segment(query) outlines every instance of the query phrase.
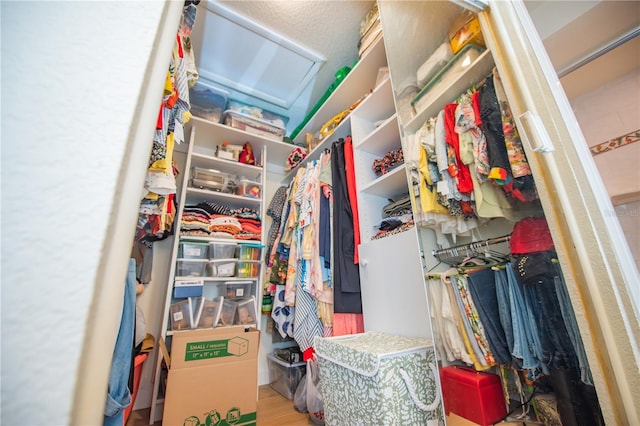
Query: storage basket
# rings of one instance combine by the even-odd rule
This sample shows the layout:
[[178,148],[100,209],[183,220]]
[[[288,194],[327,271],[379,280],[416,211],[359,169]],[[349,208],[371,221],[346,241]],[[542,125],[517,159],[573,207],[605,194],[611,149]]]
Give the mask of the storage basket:
[[376,425],[393,426],[438,424],[444,421],[444,414],[439,391],[437,365],[431,340],[396,336],[374,331],[349,336],[328,338],[315,337],[315,348],[319,363],[324,405],[325,424],[338,425]]

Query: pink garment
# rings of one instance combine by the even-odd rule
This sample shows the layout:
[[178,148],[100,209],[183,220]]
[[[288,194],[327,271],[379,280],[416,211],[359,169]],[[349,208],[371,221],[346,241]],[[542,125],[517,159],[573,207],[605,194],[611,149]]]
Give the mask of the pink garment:
[[341,313],[334,313],[333,318],[333,335],[336,336],[348,335],[352,334],[363,333],[364,331],[363,314]]

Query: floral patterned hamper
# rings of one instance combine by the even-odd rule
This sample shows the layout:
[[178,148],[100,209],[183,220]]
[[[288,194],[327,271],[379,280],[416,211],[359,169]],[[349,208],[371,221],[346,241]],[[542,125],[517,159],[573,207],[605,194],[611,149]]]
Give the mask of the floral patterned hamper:
[[396,426],[419,425],[435,426],[444,424],[444,415],[438,380],[438,371],[432,342],[426,339],[412,338],[374,332],[327,338],[315,337],[315,350],[319,361],[321,382],[323,391],[325,421],[327,425],[365,425]]

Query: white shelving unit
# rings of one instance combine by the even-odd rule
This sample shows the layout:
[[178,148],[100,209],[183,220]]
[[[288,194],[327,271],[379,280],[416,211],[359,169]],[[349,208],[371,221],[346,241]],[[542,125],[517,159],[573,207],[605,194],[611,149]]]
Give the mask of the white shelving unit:
[[377,239],[372,239],[377,233],[375,226],[381,223],[383,208],[392,200],[408,195],[409,191],[406,168],[404,163],[377,177],[372,167],[374,160],[383,158],[388,152],[402,149],[401,136],[394,100],[391,79],[387,78],[353,111],[351,119],[361,242],[359,246],[360,274],[362,293],[363,315],[365,331],[377,331],[416,337],[430,338],[431,334],[428,318],[428,309],[416,228]]
[[227,141],[232,144],[242,144],[245,142],[251,142],[253,148],[256,153],[262,152],[264,148],[268,148],[269,157],[261,161],[265,164],[283,167],[289,154],[295,148],[292,144],[276,139],[254,134],[219,123],[213,122],[193,116],[188,125],[193,128],[197,128],[199,133],[198,137],[200,141],[215,141],[215,143],[207,143],[196,147],[194,152],[200,154],[214,156],[216,145],[223,141]]
[[[294,139],[294,144],[304,146],[306,133],[316,134],[324,124],[337,114],[347,109],[374,88],[378,71],[382,67],[386,66],[386,57],[383,40],[379,39],[374,45],[353,67],[349,73]],[[345,119],[308,154],[304,161],[311,161],[319,158],[324,149],[330,148],[331,144],[340,138],[344,138],[351,134],[351,128],[350,117],[353,112]],[[296,169],[288,173],[288,178],[292,177]]]
[[372,167],[374,160],[383,158],[387,152],[401,149],[401,142],[400,135],[391,86],[391,81],[386,79],[353,111],[351,121],[356,179],[356,183],[359,195],[358,200],[360,227],[361,236],[363,243],[370,240],[375,233],[374,225],[378,224],[382,218],[382,208],[389,203],[389,199],[408,192],[406,173],[403,165],[397,167],[386,174],[377,177]]
[[[255,298],[255,322],[241,324],[246,327],[259,327],[262,284],[264,267],[262,260],[248,260],[225,256],[220,261],[234,264],[236,271],[233,276],[179,276],[177,270],[178,254],[180,243],[215,244],[240,247],[256,247],[260,250],[258,258],[262,259],[266,233],[263,223],[260,240],[246,240],[185,235],[180,232],[180,222],[185,206],[194,206],[201,202],[208,201],[234,209],[246,207],[256,210],[263,221],[266,210],[264,197],[266,180],[267,151],[283,162],[292,148],[290,144],[259,136],[223,125],[194,117],[188,126],[190,130],[186,161],[178,193],[178,208],[176,213],[170,271],[167,283],[162,326],[159,338],[163,339],[170,344],[171,336],[189,330],[171,330],[170,306],[178,300],[174,298],[174,282],[188,280],[202,281],[203,287],[203,296],[209,301],[221,296],[226,297],[227,283],[232,284],[245,283],[247,294],[242,293],[244,299]],[[256,198],[248,196],[191,187],[190,182],[192,167],[210,169],[244,178],[260,185],[260,196]],[[257,165],[249,165],[216,157],[216,147],[225,141],[239,145],[249,141],[254,150]],[[155,366],[150,419],[150,425],[161,417],[161,410],[164,400],[161,395],[162,369],[162,357],[158,355]],[[243,266],[257,265],[257,276],[238,276],[239,267],[243,261]]]

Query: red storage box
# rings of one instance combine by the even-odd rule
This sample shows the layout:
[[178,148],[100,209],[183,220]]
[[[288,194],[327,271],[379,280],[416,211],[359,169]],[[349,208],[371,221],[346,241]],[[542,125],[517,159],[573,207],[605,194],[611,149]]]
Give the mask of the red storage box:
[[475,371],[470,369],[450,366],[441,368],[440,373],[445,412],[448,416],[450,412],[484,426],[493,424],[502,419],[507,413],[500,379],[497,375]]

